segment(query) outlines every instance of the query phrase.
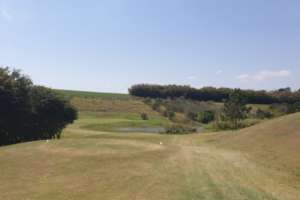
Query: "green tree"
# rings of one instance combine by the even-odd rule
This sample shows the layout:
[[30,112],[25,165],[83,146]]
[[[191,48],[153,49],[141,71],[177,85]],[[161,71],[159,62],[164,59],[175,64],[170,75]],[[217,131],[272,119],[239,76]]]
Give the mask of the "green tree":
[[241,120],[246,118],[251,108],[248,108],[246,105],[246,99],[240,89],[235,89],[229,96],[228,101],[227,99],[224,105],[224,116],[227,120],[231,121],[236,129],[239,127],[239,123]]
[[198,121],[202,123],[207,124],[215,119],[215,116],[214,112],[210,111],[201,111],[203,112],[199,112],[197,116],[197,121]]
[[52,90],[48,88],[33,85],[33,84],[30,78],[22,74],[17,70],[11,70],[8,68],[0,68],[0,145],[4,145],[36,140],[46,139],[59,138],[62,130],[66,125],[73,122],[77,117],[77,112],[69,103],[69,102],[61,98]]

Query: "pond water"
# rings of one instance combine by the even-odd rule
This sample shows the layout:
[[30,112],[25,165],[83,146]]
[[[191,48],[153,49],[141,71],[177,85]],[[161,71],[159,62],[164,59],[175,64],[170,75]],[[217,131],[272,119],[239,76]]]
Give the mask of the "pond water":
[[137,132],[152,133],[158,133],[165,132],[165,128],[163,127],[122,127],[124,128],[119,128],[118,131],[123,132]]
[[199,127],[196,127],[197,132],[196,130],[197,133],[202,133],[203,131],[203,127],[197,126]]
[[[164,127],[121,127],[123,128],[119,128],[116,130],[122,132],[127,133],[133,132],[148,133],[162,133],[166,131]],[[201,126],[197,127],[196,126],[197,132],[198,133],[204,132],[203,131],[203,127],[199,127]]]

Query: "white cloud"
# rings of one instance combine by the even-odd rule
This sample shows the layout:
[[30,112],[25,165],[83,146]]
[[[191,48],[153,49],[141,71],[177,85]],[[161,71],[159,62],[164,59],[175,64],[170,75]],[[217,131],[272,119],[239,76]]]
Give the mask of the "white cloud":
[[246,74],[240,74],[242,75],[238,75],[236,78],[243,81],[246,81],[251,78],[250,75]]
[[218,70],[217,72],[216,70],[216,75],[219,75],[223,73],[223,70]]
[[187,79],[190,80],[194,80],[198,78],[195,76],[188,76]]
[[2,8],[0,8],[0,15],[3,19],[7,21],[11,21],[13,18],[13,17],[6,9]]
[[290,77],[291,75],[291,71],[287,70],[262,70],[257,73],[253,75],[245,74],[238,75],[236,78],[239,80],[244,81],[263,81],[278,78],[283,78]]
[[275,69],[275,71],[267,70],[263,70],[261,71],[253,77],[256,80],[260,81],[276,78],[288,77],[291,76],[291,72],[288,70],[280,70],[276,71]]

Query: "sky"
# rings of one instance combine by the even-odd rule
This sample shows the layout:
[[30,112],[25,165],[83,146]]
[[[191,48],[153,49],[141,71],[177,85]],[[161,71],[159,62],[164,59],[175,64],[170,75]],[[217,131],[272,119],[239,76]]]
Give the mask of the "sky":
[[126,93],[129,86],[137,83],[178,84],[190,85],[194,87],[212,86],[270,90],[289,86],[295,89],[300,89],[300,0],[157,0],[6,0],[0,0],[0,66],[8,66],[19,69],[33,79],[34,83],[54,88],[106,92],[115,92]]

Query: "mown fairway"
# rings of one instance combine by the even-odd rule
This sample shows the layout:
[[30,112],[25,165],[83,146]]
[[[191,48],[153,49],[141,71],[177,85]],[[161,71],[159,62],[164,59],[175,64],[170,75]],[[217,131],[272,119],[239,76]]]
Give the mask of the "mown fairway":
[[[56,200],[103,199],[138,200],[145,199],[176,200],[209,199],[213,200],[268,199],[296,200],[300,199],[299,157],[295,152],[299,152],[299,146],[289,146],[299,140],[299,114],[274,120],[239,132],[242,137],[238,137],[235,133],[226,133],[176,136],[136,133],[111,133],[81,128],[83,122],[90,123],[89,120],[79,120],[66,130],[62,139],[48,142],[43,141],[0,147],[0,199],[11,200],[34,199]],[[254,135],[265,134],[263,138],[256,141],[260,149],[264,145],[263,150],[252,151],[256,146],[242,148],[247,142],[247,137],[251,138],[252,131],[259,131]],[[280,147],[286,150],[284,155],[280,152],[275,152],[276,146],[268,145],[267,138],[282,137]],[[294,127],[280,129],[276,124],[286,127]],[[260,151],[265,156],[257,156]],[[293,130],[290,134],[287,130]],[[275,125],[276,129],[272,129]]]

